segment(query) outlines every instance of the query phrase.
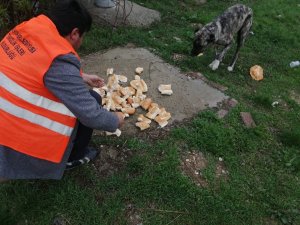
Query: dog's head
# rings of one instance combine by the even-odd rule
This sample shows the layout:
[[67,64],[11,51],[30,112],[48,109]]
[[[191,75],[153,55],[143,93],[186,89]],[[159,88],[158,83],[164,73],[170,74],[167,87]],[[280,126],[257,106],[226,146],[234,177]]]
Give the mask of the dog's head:
[[203,53],[207,46],[215,41],[215,29],[213,25],[211,24],[209,24],[201,28],[197,28],[195,31],[195,35],[193,43],[193,47],[191,53],[192,56],[196,56],[202,53]]

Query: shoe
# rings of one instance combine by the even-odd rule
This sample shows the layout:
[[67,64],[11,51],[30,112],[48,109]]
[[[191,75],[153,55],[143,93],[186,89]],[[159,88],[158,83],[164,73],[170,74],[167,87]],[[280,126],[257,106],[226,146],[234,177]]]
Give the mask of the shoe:
[[68,161],[66,164],[66,169],[64,170],[69,170],[84,164],[90,163],[89,162],[94,159],[99,155],[100,151],[92,147],[87,147],[85,153],[84,157],[83,157],[80,159],[75,160],[71,161]]
[[96,7],[101,8],[112,8],[116,6],[113,0],[95,0],[94,4],[95,4]]

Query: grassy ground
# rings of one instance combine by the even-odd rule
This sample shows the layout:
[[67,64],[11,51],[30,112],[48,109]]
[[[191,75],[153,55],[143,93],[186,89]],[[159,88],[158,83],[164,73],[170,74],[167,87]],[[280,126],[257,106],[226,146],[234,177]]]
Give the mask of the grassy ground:
[[[246,45],[242,50],[235,71],[228,74],[227,65],[234,51],[230,51],[217,72],[210,71],[208,66],[213,56],[212,50],[199,59],[188,56],[193,36],[194,24],[208,22],[226,8],[237,2],[228,0],[212,0],[200,7],[195,5],[192,0],[178,1],[159,0],[161,1],[139,0],[135,2],[160,11],[162,15],[162,21],[148,28],[123,28],[115,29],[94,27],[87,37],[81,50],[82,54],[126,44],[130,42],[138,46],[149,48],[164,59],[185,71],[199,71],[211,80],[228,87],[226,94],[238,100],[239,104],[223,120],[217,119],[213,111],[202,112],[190,122],[172,129],[170,133],[162,139],[153,141],[138,139],[94,138],[94,145],[106,144],[121,145],[135,152],[121,171],[113,175],[104,177],[98,176],[91,165],[67,173],[61,181],[17,181],[0,185],[0,220],[2,225],[38,225],[61,224],[83,225],[130,224],[130,216],[134,216],[139,223],[152,225],[161,224],[195,225],[206,224],[225,225],[300,224],[300,106],[295,99],[300,96],[300,68],[289,68],[289,62],[300,58],[300,12],[299,0],[283,0],[239,1],[252,7],[254,11],[253,35],[247,40]],[[203,171],[203,175],[208,182],[208,187],[198,188],[189,177],[183,176],[180,167],[181,155],[191,150],[202,152],[209,162],[209,166]],[[213,167],[218,162],[218,157],[222,157],[229,173],[228,180],[217,181]],[[265,70],[265,79],[259,82],[252,80],[248,73],[250,66],[260,64]],[[242,111],[250,111],[258,127],[247,129],[243,125],[239,116]],[[182,61],[172,61],[172,53],[187,55]],[[275,108],[270,105],[275,101],[280,102]],[[173,37],[182,39],[178,43]]]

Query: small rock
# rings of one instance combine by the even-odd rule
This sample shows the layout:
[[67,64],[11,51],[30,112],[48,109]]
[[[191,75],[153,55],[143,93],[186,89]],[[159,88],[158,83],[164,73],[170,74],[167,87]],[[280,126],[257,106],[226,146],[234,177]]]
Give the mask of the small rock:
[[181,54],[173,53],[172,58],[174,61],[179,61],[185,58],[185,56]]
[[241,112],[240,114],[242,119],[244,123],[247,128],[256,127],[256,125],[250,113],[248,112]]
[[53,223],[53,225],[66,225],[67,224],[65,219],[60,217],[56,217],[58,218],[54,218]]
[[117,158],[118,152],[114,149],[109,149],[108,154],[110,158],[115,160]]
[[173,37],[177,42],[181,42],[181,39],[177,37]]
[[228,113],[228,110],[226,110],[222,109],[217,112],[217,117],[220,119],[224,118]]
[[137,46],[133,43],[126,43],[128,44],[124,47],[131,48],[135,48]]
[[279,103],[278,101],[274,101],[271,105],[273,106],[271,107],[275,107],[280,104]]
[[232,98],[228,101],[228,105],[232,108],[235,107],[238,103],[238,101],[236,99]]

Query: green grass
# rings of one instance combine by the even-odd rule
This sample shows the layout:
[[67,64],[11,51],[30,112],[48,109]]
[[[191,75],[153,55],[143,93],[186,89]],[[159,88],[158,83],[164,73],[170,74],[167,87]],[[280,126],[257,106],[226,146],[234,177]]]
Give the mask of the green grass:
[[[289,68],[289,61],[300,60],[300,24],[299,3],[294,0],[283,0],[239,1],[252,7],[254,11],[253,35],[250,36],[240,54],[235,71],[228,74],[226,67],[233,54],[232,49],[217,72],[211,71],[207,66],[213,58],[213,51],[209,49],[205,57],[193,58],[189,56],[195,24],[208,22],[236,1],[225,0],[221,1],[212,0],[201,6],[196,6],[192,0],[178,1],[166,1],[135,0],[136,3],[161,11],[162,21],[147,28],[120,28],[113,30],[108,27],[93,27],[92,31],[88,34],[80,51],[81,55],[130,43],[149,49],[166,61],[178,67],[183,71],[199,71],[209,79],[228,87],[226,94],[238,100],[239,104],[222,120],[216,118],[213,110],[202,112],[191,121],[171,130],[169,135],[158,141],[137,139],[93,138],[94,145],[106,144],[123,145],[134,153],[123,169],[111,176],[99,176],[92,166],[87,166],[66,174],[61,181],[16,181],[0,185],[0,217],[1,225],[44,225],[53,224],[54,218],[59,218],[67,224],[82,225],[130,224],[126,207],[131,203],[142,218],[142,223],[152,225],[160,224],[197,225],[203,224],[220,225],[300,224],[300,107],[291,97],[291,90],[300,95],[300,68]],[[203,173],[210,185],[206,188],[200,188],[193,183],[191,179],[183,175],[180,169],[180,156],[190,150],[203,152],[209,162],[209,166]],[[226,181],[217,182],[214,173],[214,167],[219,157],[223,157],[230,178]],[[249,68],[257,63],[264,68],[264,79],[258,82],[251,79],[249,75]],[[248,129],[243,126],[239,112],[250,112],[258,127]],[[186,55],[184,60],[174,62],[170,56],[174,53]],[[276,107],[271,106],[274,101],[280,102]],[[174,37],[180,38],[182,42],[177,42]]]

